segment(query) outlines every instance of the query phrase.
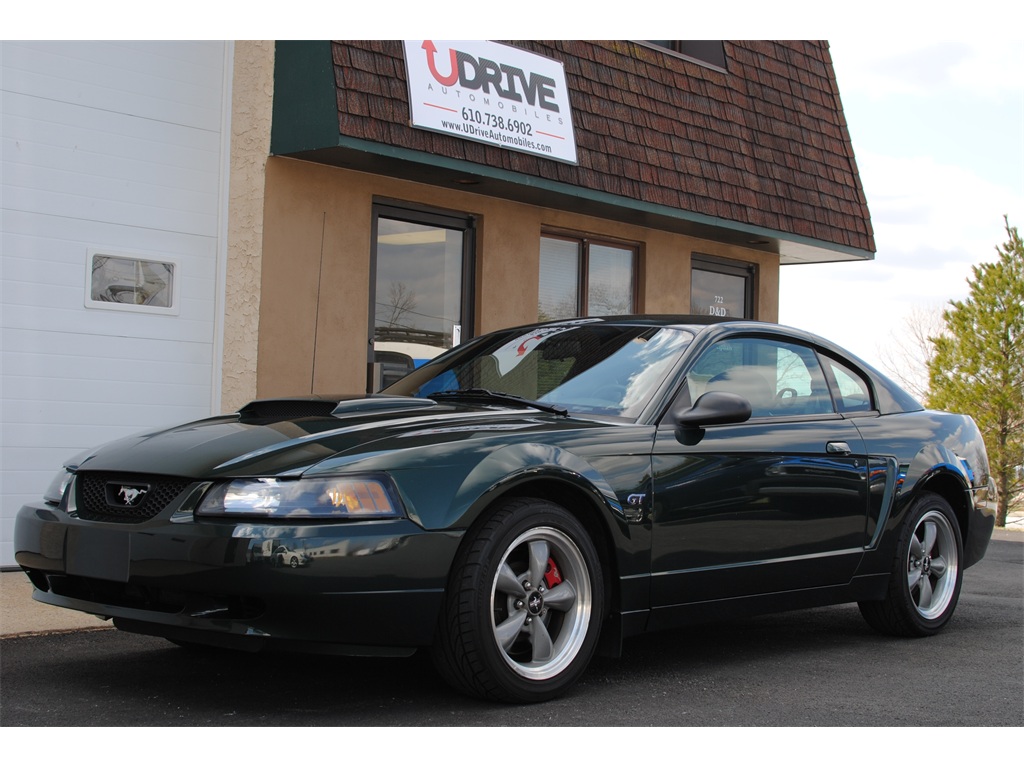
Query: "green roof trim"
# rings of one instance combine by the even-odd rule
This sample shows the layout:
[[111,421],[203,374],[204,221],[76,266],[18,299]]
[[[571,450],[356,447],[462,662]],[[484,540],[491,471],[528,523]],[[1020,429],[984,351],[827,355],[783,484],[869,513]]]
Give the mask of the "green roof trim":
[[276,41],[271,149],[271,154],[284,154],[333,146],[338,142],[338,113],[331,41]]
[[[872,251],[819,240],[801,235],[748,225],[725,219],[572,185],[552,180],[435,154],[343,136],[335,134],[334,146],[341,149],[419,165],[446,169],[460,175],[474,176],[526,188],[637,213],[713,229],[742,233],[752,239],[778,241],[848,256],[852,260],[872,260],[876,257]],[[316,161],[315,153],[306,153],[305,159]]]

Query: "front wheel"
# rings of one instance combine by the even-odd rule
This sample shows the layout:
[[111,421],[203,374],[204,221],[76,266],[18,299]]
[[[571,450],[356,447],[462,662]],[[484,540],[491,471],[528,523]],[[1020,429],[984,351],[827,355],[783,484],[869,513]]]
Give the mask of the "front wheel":
[[594,652],[600,631],[604,607],[603,571],[595,548],[583,525],[562,507],[537,499],[517,499],[500,506],[472,536],[454,564],[434,650],[435,663],[443,676],[456,687],[474,696],[518,703],[545,701],[561,694],[581,676]]
[[962,580],[962,541],[959,527],[949,504],[940,495],[928,493],[923,495],[913,503],[907,513],[900,536],[887,594],[884,600],[858,603],[862,614],[872,627],[886,634],[901,636],[926,636],[938,633],[951,619],[958,601]]

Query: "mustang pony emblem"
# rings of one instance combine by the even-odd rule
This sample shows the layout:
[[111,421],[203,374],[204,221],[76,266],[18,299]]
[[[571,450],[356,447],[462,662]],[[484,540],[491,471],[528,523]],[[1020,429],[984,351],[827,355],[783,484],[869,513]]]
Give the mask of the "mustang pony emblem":
[[147,490],[148,489],[129,486],[121,486],[118,494],[124,501],[126,505],[131,506],[135,505],[140,498],[146,494]]

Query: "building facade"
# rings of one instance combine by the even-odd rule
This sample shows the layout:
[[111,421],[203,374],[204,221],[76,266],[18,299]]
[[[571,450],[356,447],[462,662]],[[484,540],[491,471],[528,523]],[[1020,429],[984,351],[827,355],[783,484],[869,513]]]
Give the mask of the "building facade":
[[3,269],[3,557],[10,564],[13,516],[23,499],[37,497],[60,461],[82,448],[143,428],[239,408],[251,399],[288,394],[372,392],[424,359],[479,333],[540,318],[594,314],[683,313],[777,320],[779,271],[784,264],[872,258],[875,244],[826,42],[634,41],[517,41],[513,43],[422,41],[239,42],[187,44],[3,43]]

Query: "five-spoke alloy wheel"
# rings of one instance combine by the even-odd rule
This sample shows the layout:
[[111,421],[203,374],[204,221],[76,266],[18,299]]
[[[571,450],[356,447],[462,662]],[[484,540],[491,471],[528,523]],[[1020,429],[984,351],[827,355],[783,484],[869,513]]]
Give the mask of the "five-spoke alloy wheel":
[[923,636],[935,634],[951,619],[959,597],[962,579],[962,541],[958,523],[948,503],[936,494],[927,493],[920,496],[908,509],[900,536],[887,595],[883,600],[860,603],[861,613],[872,627],[887,634],[906,636]]
[[603,570],[591,539],[582,523],[562,507],[539,499],[515,499],[496,508],[477,529],[470,532],[453,571],[433,656],[440,672],[455,686],[471,694],[504,701],[523,702],[543,701],[559,695],[583,673],[596,647],[603,615],[604,597]]
[[518,674],[527,679],[544,680],[558,674],[568,667],[579,652],[591,620],[592,597],[589,571],[581,551],[569,536],[556,528],[542,526],[528,530],[514,540],[502,557],[491,587],[492,627],[495,641],[506,663]]

